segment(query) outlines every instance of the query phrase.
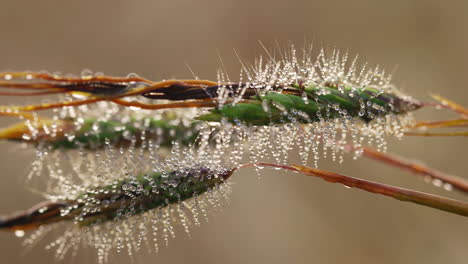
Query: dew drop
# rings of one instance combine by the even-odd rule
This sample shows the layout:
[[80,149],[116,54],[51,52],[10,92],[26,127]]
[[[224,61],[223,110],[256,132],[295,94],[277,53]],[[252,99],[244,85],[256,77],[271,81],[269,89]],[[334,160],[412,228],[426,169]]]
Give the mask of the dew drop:
[[138,78],[139,77],[138,74],[134,73],[129,73],[127,76],[127,78]]
[[92,71],[88,69],[84,69],[81,73],[81,78],[86,79],[91,78],[93,77],[93,73]]
[[14,234],[15,234],[16,237],[23,237],[25,234],[24,230],[15,230]]
[[45,213],[43,212],[47,211],[48,207],[46,206],[43,207],[38,210],[39,213]]
[[444,183],[443,186],[443,188],[447,191],[452,191],[453,190],[453,186],[452,185],[448,183]]
[[439,179],[434,179],[431,181],[433,182],[431,183],[437,187],[441,187],[443,184],[443,182]]

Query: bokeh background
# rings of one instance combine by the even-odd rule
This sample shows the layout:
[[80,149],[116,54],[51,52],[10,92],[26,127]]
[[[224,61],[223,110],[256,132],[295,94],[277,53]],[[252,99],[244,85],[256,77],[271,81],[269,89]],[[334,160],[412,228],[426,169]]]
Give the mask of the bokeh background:
[[[390,70],[398,66],[394,82],[408,93],[420,99],[429,100],[429,92],[436,92],[466,104],[468,100],[468,34],[467,1],[413,0],[378,1],[372,0],[343,1],[267,0],[212,0],[200,1],[182,0],[160,1],[149,0],[75,1],[3,1],[0,10],[0,70],[44,70],[78,74],[86,68],[112,75],[125,75],[133,71],[149,79],[192,78],[186,62],[201,79],[216,79],[216,71],[220,65],[218,53],[222,56],[227,69],[235,74],[240,67],[232,49],[248,61],[261,51],[258,39],[271,47],[276,42],[294,41],[299,47],[305,41],[313,41],[317,46],[334,47],[356,53],[372,64],[378,64]],[[183,232],[158,254],[140,254],[136,259],[137,263],[423,263],[468,263],[468,222],[465,218],[328,183],[321,180],[275,171],[265,171],[259,181],[252,170],[245,170],[236,176],[232,201],[222,212],[212,215],[209,223],[193,229],[189,239]],[[466,177],[468,142],[463,138],[406,138],[402,141],[390,140],[390,151],[414,158],[443,171]],[[41,199],[24,185],[24,178],[34,154],[32,150],[23,150],[13,143],[0,143],[0,215],[31,206]],[[387,183],[466,200],[464,196],[426,184],[410,174],[362,159],[357,161],[347,158],[343,165],[321,160],[323,168]],[[1,263],[53,263],[52,252],[37,248],[25,253],[20,240],[10,233],[0,232]],[[424,110],[416,115],[421,119],[434,119],[450,117],[442,111]],[[94,263],[93,252],[81,252],[72,263]],[[0,98],[2,104],[15,102],[10,98]],[[128,258],[117,258],[116,263],[128,263]],[[0,121],[3,126],[12,120],[7,118]]]

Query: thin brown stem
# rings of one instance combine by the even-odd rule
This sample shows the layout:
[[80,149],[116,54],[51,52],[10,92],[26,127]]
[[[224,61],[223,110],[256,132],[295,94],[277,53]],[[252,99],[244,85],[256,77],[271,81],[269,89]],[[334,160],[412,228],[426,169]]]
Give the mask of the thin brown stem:
[[[132,106],[149,109],[177,108],[177,104],[167,104],[167,106],[157,105],[152,105],[135,102],[130,102],[118,99],[122,98],[139,95],[157,91],[159,89],[174,87],[182,84],[199,86],[201,87],[215,85],[218,83],[204,80],[168,80],[170,81],[152,82],[150,86],[144,86],[136,88],[126,92],[114,95],[106,95],[96,94],[98,95],[87,94],[88,98],[83,100],[66,102],[49,103],[37,105],[17,106],[0,106],[0,111],[24,111],[24,112],[59,108],[73,106],[77,106],[95,103],[101,101],[113,101],[116,103],[127,106]],[[74,94],[74,93],[78,93],[82,94],[87,92],[87,90],[73,90],[75,89],[73,85],[66,89],[59,90],[60,87],[53,84],[17,84],[13,83],[10,85],[18,85],[23,88],[42,89],[47,91],[45,92],[58,92]],[[94,80],[106,81],[110,83],[113,83],[124,80],[126,81],[134,79],[128,78],[113,78],[95,77],[88,79],[80,79],[58,78],[45,76],[44,78],[53,78],[53,80],[67,80],[73,83],[75,80],[79,80],[84,83]],[[191,105],[190,101],[188,104],[182,103],[180,107],[212,107],[216,105],[201,102],[199,106],[196,103]],[[92,87],[88,87],[90,92],[92,92]]]
[[267,166],[285,169],[301,173],[307,175],[321,178],[329,182],[336,183],[340,183],[346,186],[361,189],[366,191],[391,197],[402,201],[406,201],[452,213],[468,217],[468,203],[434,195],[402,188],[365,180],[343,175],[336,173],[294,164],[290,166],[277,164],[265,163],[253,163],[240,166],[236,169],[255,166]]
[[468,195],[468,180],[455,176],[446,174],[442,172],[436,170],[423,165],[417,162],[409,160],[400,156],[392,155],[376,151],[377,150],[367,147],[363,147],[363,156],[368,158],[382,162],[388,165],[403,169],[414,173],[423,176],[428,176],[434,179],[438,179],[445,183],[449,183],[454,189],[462,192]]
[[411,128],[438,128],[459,127],[467,127],[468,125],[468,119],[453,119],[453,120],[433,121],[424,121],[416,122],[413,126],[412,124]]
[[233,171],[244,168],[248,167],[252,167],[265,166],[279,168],[287,170],[300,172],[301,171],[293,167],[286,165],[277,164],[271,163],[257,162],[259,163],[254,163],[244,164],[237,167],[233,169]]
[[177,108],[181,108],[204,107],[213,107],[217,106],[217,100],[215,99],[207,99],[192,101],[178,102],[174,103],[156,104],[149,104],[143,103],[136,101],[128,101],[120,99],[113,99],[111,101],[117,104],[129,107],[135,107],[143,109],[152,110],[162,109]]
[[4,112],[0,111],[0,116],[11,116],[15,117],[24,118],[26,119],[33,120],[37,118],[32,114],[24,112]]
[[451,110],[461,115],[463,118],[468,119],[468,109],[446,98],[436,94],[431,94],[431,96],[435,99],[441,103],[439,104],[435,104],[433,105],[437,107],[437,106],[446,108]]
[[10,78],[24,78],[29,80],[32,79],[38,79],[50,81],[63,82],[83,83],[93,81],[98,81],[113,82],[115,83],[120,82],[141,82],[154,83],[151,81],[138,76],[128,77],[117,77],[101,76],[79,77],[65,77],[53,75],[47,73],[27,72],[0,72],[0,78],[5,78],[7,75]]
[[468,217],[468,203],[434,195],[393,186],[356,178],[336,173],[298,165],[292,165],[292,167],[303,174],[321,178],[329,182],[336,183],[340,183],[346,186],[361,189],[366,191],[391,197],[403,201],[405,201],[421,205],[448,212]]
[[2,91],[0,92],[0,96],[30,96],[47,95],[54,94],[65,93],[61,90],[54,91],[50,90],[52,91],[31,92],[14,92]]
[[407,136],[421,136],[430,137],[449,136],[464,136],[462,137],[468,136],[468,130],[467,132],[463,131],[464,132],[404,132],[404,135]]

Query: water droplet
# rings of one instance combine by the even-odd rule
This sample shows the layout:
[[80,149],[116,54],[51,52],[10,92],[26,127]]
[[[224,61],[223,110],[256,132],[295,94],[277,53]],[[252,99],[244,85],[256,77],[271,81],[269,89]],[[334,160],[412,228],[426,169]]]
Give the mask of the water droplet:
[[433,179],[432,182],[432,184],[436,186],[437,187],[441,187],[443,185],[443,181],[442,181],[439,179]]
[[453,186],[452,185],[448,183],[444,183],[443,186],[443,188],[447,191],[452,191],[453,190]]
[[93,73],[92,71],[88,69],[84,69],[81,73],[81,78],[84,79],[89,79],[93,77]]
[[48,208],[49,207],[45,206],[41,208],[37,211],[40,213],[44,213]]
[[138,74],[134,73],[129,73],[127,76],[127,78],[138,78],[139,77]]
[[25,234],[24,230],[15,230],[14,234],[15,234],[16,237],[23,237]]

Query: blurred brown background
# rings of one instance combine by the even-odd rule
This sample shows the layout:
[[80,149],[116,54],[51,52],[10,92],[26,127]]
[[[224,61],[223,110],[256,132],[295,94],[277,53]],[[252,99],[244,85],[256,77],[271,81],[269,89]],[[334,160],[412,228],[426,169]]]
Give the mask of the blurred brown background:
[[[221,54],[228,69],[234,72],[240,67],[231,49],[236,49],[243,58],[252,58],[261,51],[258,39],[272,47],[275,40],[284,41],[292,40],[300,46],[305,38],[312,40],[319,46],[336,47],[360,54],[372,64],[379,64],[390,70],[399,65],[395,81],[404,91],[418,98],[429,100],[428,92],[436,92],[463,103],[468,103],[467,45],[468,5],[466,1],[414,0],[383,1],[367,0],[351,1],[277,0],[255,1],[237,0],[197,1],[183,0],[161,1],[148,0],[136,1],[48,1],[3,1],[0,10],[0,70],[42,70],[79,73],[86,68],[112,75],[123,75],[134,72],[151,79],[192,78],[187,62],[200,78],[215,79],[219,62],[217,52]],[[327,183],[320,180],[275,171],[267,172],[258,180],[252,170],[236,175],[232,202],[222,212],[212,215],[209,223],[193,230],[189,239],[183,232],[158,254],[141,254],[137,259],[138,263],[444,263],[468,263],[468,222],[465,218]],[[406,138],[402,141],[390,140],[390,151],[419,159],[440,170],[466,177],[468,141],[463,138]],[[34,153],[10,143],[1,143],[0,162],[1,169],[0,200],[0,215],[31,206],[41,198],[22,185]],[[321,161],[322,168],[461,199],[467,198],[455,193],[449,193],[425,183],[407,173],[363,160],[354,161],[348,157],[343,165]],[[24,254],[20,239],[9,233],[0,233],[1,263],[49,263],[53,261],[52,253],[38,247]],[[442,112],[423,110],[416,115],[422,119],[448,117]],[[80,252],[74,263],[92,263],[94,252]],[[2,104],[11,103],[10,98],[0,98]],[[129,261],[123,257],[120,264]]]

